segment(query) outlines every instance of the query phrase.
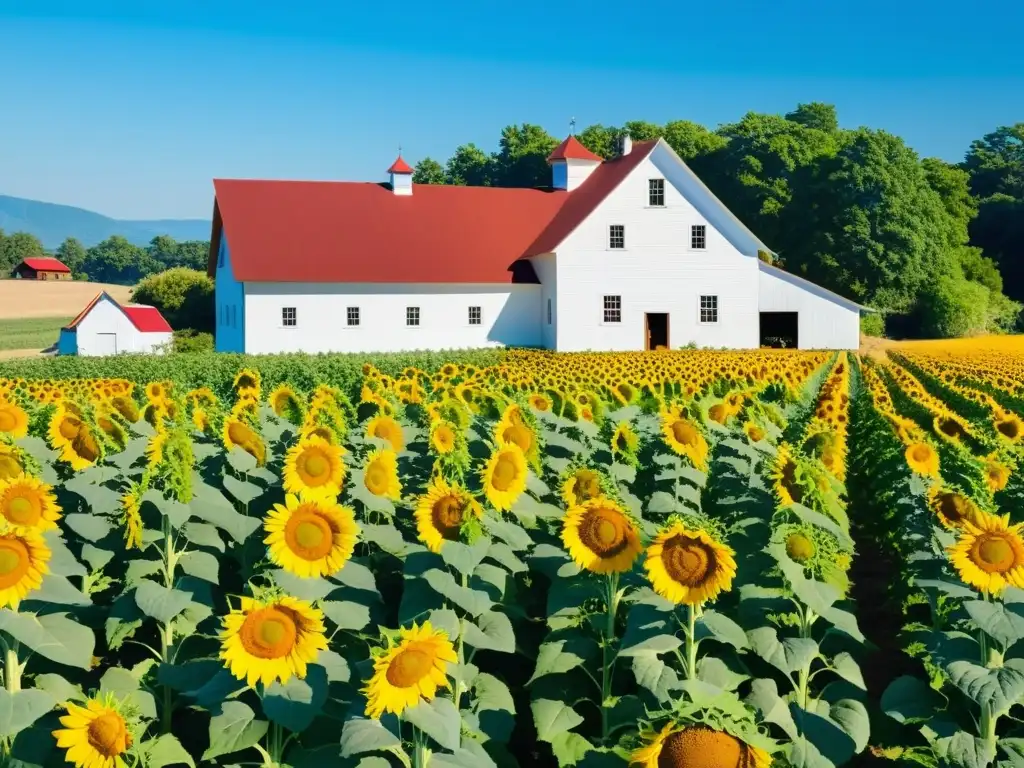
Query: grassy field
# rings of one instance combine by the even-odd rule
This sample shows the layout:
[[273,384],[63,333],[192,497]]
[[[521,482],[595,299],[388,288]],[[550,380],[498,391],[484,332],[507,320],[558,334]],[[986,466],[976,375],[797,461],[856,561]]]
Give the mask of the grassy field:
[[58,317],[35,317],[15,319],[0,319],[0,352],[18,350],[42,350],[56,343],[60,329],[71,320],[72,316],[62,316]]
[[74,317],[101,291],[107,291],[117,302],[129,303],[133,287],[81,281],[51,281],[17,280],[0,280],[0,335],[4,335],[9,321],[30,318]]

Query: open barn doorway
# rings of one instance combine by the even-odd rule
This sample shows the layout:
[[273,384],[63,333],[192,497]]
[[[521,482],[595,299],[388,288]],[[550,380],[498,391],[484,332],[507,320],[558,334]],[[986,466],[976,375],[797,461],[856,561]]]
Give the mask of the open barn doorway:
[[798,312],[760,312],[760,347],[794,349],[799,348],[798,325]]
[[669,317],[667,313],[646,313],[645,318],[645,350],[669,349]]

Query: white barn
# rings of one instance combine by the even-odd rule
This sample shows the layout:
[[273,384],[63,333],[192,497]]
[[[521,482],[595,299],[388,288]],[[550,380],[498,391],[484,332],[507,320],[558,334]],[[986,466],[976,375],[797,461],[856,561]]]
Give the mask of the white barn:
[[632,144],[627,137],[619,157],[604,162],[570,136],[551,154],[552,186],[545,189],[413,185],[411,168],[399,157],[389,170],[390,183],[215,180],[215,205],[209,271],[216,283],[217,350],[248,353],[307,352],[373,352],[528,345],[562,351],[623,351],[687,346],[742,348],[779,345],[809,349],[857,349],[861,306],[765,262],[758,255],[772,251],[737,219],[663,140]]
[[125,353],[162,353],[172,342],[172,329],[160,312],[155,307],[143,305],[122,305],[105,292],[100,292],[71,323],[61,329],[57,347],[57,355],[104,356]]

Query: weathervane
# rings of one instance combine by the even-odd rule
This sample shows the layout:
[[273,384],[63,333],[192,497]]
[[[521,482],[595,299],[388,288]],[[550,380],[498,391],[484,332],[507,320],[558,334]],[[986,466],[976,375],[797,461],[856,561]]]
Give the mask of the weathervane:
[[574,117],[573,116],[570,120],[570,135],[575,135],[575,128],[576,122]]
[[398,155],[401,156],[402,150],[401,144],[399,144],[398,147]]

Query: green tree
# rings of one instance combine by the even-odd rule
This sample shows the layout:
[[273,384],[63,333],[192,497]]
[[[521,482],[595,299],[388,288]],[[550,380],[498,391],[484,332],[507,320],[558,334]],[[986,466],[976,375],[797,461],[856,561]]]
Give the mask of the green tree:
[[717,134],[698,124],[687,120],[678,120],[667,122],[663,129],[662,137],[683,160],[689,164],[702,158],[724,149],[729,142],[726,138]]
[[445,172],[447,183],[457,185],[480,186],[490,186],[492,177],[492,165],[491,158],[482,150],[471,143],[457,147],[454,153],[447,163]]
[[160,265],[146,250],[131,243],[123,236],[115,235],[88,249],[85,265],[85,270],[93,281],[130,285],[135,284],[141,278],[158,270]]
[[786,114],[785,119],[802,125],[806,127],[816,129],[828,133],[836,133],[839,129],[836,108],[832,105],[819,102],[799,103],[796,109]]
[[146,277],[134,289],[132,297],[134,302],[157,307],[176,331],[188,329],[198,332],[213,332],[215,316],[214,283],[206,272],[182,267],[176,267]]
[[419,162],[415,168],[412,181],[416,184],[425,184],[442,185],[447,183],[444,168],[440,163],[430,157],[425,157]]
[[205,272],[209,263],[210,241],[204,240],[179,241],[176,246],[173,266],[195,269]]
[[8,277],[14,267],[24,259],[44,255],[44,248],[36,236],[25,232],[16,232],[10,235],[0,237],[0,275]]
[[55,256],[71,269],[73,277],[81,280],[88,279],[87,275],[84,271],[84,267],[87,256],[87,250],[83,244],[77,238],[69,237],[64,240],[55,252]]
[[560,142],[539,126],[525,123],[519,126],[511,125],[503,129],[499,143],[499,150],[492,159],[494,185],[504,187],[536,187],[550,185],[551,172],[546,159]]
[[605,159],[613,158],[618,150],[618,140],[621,134],[621,129],[610,126],[596,124],[587,127],[579,133],[576,137],[584,147]]
[[652,140],[662,136],[662,127],[656,124],[645,121],[629,121],[624,125],[623,130],[628,133],[632,141],[639,142]]

